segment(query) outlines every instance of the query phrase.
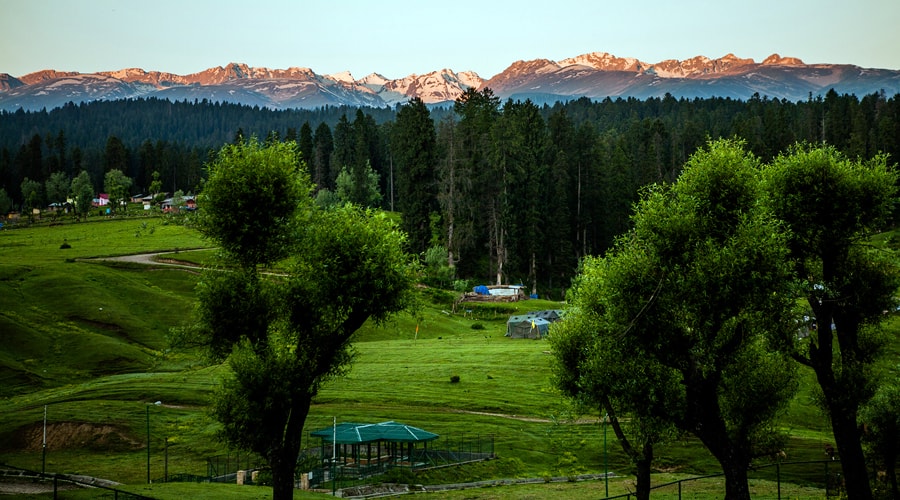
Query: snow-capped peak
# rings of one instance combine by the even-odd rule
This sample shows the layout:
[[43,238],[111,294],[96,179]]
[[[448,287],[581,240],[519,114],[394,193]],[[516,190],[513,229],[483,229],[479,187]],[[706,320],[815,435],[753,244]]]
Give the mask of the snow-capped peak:
[[356,83],[356,81],[353,77],[350,71],[345,71],[341,72],[327,75],[327,77],[337,81],[348,83]]

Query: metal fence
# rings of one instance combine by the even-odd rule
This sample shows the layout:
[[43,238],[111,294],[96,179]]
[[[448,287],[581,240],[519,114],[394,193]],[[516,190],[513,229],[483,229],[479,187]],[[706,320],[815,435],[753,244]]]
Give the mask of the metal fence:
[[331,447],[326,447],[324,457],[321,448],[308,448],[301,458],[301,462],[320,464],[307,470],[305,480],[309,488],[335,487],[340,488],[371,482],[386,474],[419,471],[456,465],[495,458],[493,435],[485,436],[475,436],[444,437],[428,443],[428,448],[415,449],[401,460],[375,463],[370,465],[362,465],[358,463],[348,466],[341,463],[341,456],[331,457]]
[[[777,462],[753,467],[747,472],[751,496],[755,498],[808,498],[813,497],[840,498],[843,492],[840,460],[829,460],[785,462]],[[678,499],[695,497],[701,495],[717,493],[724,494],[724,473],[719,473],[688,478],[652,486],[652,497]],[[633,492],[610,497],[604,500],[637,498]]]
[[[238,471],[255,470],[263,467],[264,462],[257,454],[237,452],[233,454],[230,453],[207,458],[207,481],[225,483],[236,482]],[[190,478],[181,478],[191,481],[196,481],[196,476],[190,476]],[[170,478],[169,481],[175,481],[175,479]]]
[[44,473],[23,469],[5,464],[0,464],[0,475],[6,482],[26,482],[31,484],[38,483],[46,485],[46,493],[52,493],[54,499],[59,497],[60,493],[66,490],[90,488],[95,491],[91,498],[122,500],[153,500],[149,497],[116,488],[107,484],[102,484],[93,478],[51,473]]

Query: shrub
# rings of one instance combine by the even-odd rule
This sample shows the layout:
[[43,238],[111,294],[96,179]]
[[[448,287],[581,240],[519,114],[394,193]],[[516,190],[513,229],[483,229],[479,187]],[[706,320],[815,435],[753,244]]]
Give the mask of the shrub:
[[484,330],[485,328],[484,324],[482,323],[475,323],[471,325],[471,329],[476,330]]
[[450,382],[455,384],[460,382],[460,378],[459,375],[452,375],[450,378]]
[[395,468],[388,471],[383,477],[383,483],[403,484],[412,485],[416,483],[416,476],[412,470],[404,468]]
[[470,291],[471,287],[469,280],[460,279],[453,281],[453,290],[457,292],[466,292]]

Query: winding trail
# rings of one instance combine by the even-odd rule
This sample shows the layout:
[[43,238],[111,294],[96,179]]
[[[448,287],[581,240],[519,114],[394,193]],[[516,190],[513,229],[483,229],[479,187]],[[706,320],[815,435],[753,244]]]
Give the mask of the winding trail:
[[[138,264],[156,266],[163,266],[179,268],[196,272],[202,268],[199,264],[164,257],[170,255],[176,255],[193,250],[182,250],[176,251],[155,252],[106,257],[100,257],[77,259],[78,261],[87,262],[105,261],[134,263]],[[199,250],[207,250],[205,249],[196,249]]]

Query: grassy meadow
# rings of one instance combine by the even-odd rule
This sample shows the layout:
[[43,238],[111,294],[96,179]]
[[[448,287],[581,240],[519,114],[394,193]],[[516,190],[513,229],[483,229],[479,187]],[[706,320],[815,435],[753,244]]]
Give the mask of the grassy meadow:
[[[206,458],[231,452],[216,437],[216,425],[205,410],[224,368],[207,365],[197,351],[170,349],[166,338],[171,328],[185,324],[191,317],[197,273],[190,269],[101,260],[95,258],[176,250],[165,258],[202,264],[214,251],[186,252],[209,245],[193,229],[163,217],[112,219],[0,230],[0,463],[41,471],[43,415],[47,407],[46,471],[94,476],[125,483],[125,489],[157,498],[270,498],[268,488],[172,483],[146,485],[148,421],[151,479],[182,473],[206,475]],[[551,386],[549,343],[505,338],[506,317],[531,310],[562,308],[563,304],[540,300],[498,305],[470,304],[454,313],[452,293],[425,289],[419,319],[404,313],[383,326],[367,325],[356,336],[356,359],[349,374],[328,384],[316,399],[305,429],[311,431],[330,426],[333,420],[352,422],[399,421],[436,433],[443,438],[492,436],[498,460],[420,473],[415,480],[425,485],[507,478],[545,478],[611,471],[618,475],[608,485],[611,496],[633,490],[631,468],[611,432],[605,437],[597,415],[576,415]],[[824,444],[831,442],[827,419],[814,404],[813,376],[803,371],[802,390],[779,425],[791,436],[785,449],[789,461],[822,460]],[[502,486],[436,494],[442,498],[604,498],[606,485],[603,480]],[[717,463],[694,439],[685,437],[658,448],[656,484],[719,471]],[[822,473],[799,467],[782,469],[782,478],[796,482],[789,497],[806,498],[822,495]],[[714,479],[683,485],[696,498],[720,498],[725,488]],[[774,492],[774,469],[751,475],[762,497]],[[324,494],[298,491],[294,498],[319,498]],[[891,345],[893,364],[899,355],[896,340]],[[899,329],[893,318],[888,331]]]

